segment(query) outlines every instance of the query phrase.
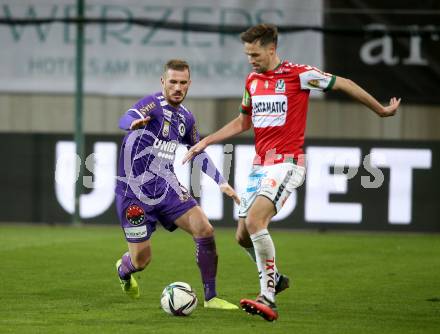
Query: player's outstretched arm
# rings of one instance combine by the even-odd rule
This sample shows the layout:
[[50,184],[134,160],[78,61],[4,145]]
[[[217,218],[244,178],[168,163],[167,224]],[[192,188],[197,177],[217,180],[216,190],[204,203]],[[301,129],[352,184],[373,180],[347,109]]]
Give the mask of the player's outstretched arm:
[[151,116],[142,116],[137,110],[133,109],[129,109],[124,115],[122,115],[119,121],[119,128],[123,130],[129,131],[130,130],[135,130],[146,125],[151,120]]
[[151,118],[150,116],[145,117],[147,118],[141,119],[137,119],[132,122],[130,126],[130,130],[135,130],[145,126],[146,125],[147,125]]
[[352,80],[341,77],[336,77],[335,83],[332,89],[335,90],[339,90],[347,94],[356,100],[362,103],[381,117],[385,117],[392,116],[396,113],[398,108],[400,104],[401,98],[397,99],[396,97],[391,98],[388,106],[384,106],[380,103],[372,96],[362,88],[354,82]]
[[220,190],[226,195],[232,198],[237,205],[240,205],[240,199],[235,190],[226,182],[220,185]]
[[205,151],[200,152],[193,160],[194,166],[196,166],[204,173],[208,176],[215,182],[219,185],[220,190],[225,194],[230,197],[238,204],[240,203],[240,199],[234,189],[231,187],[218,170],[213,162],[209,156]]
[[249,130],[251,126],[251,120],[249,116],[241,114],[236,118],[214,133],[206,137],[196,144],[190,148],[188,152],[185,155],[182,162],[183,164],[192,159],[201,152],[208,146],[215,143],[220,142],[228,138],[243,132]]

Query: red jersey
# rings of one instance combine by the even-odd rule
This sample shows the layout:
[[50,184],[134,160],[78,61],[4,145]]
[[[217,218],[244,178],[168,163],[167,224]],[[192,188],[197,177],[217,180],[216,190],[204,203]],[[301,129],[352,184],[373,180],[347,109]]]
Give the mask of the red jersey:
[[318,90],[325,91],[331,89],[335,81],[336,77],[311,66],[294,64],[284,60],[276,69],[262,73],[253,72],[248,75],[242,101],[241,112],[252,117],[255,139],[256,157],[253,164],[268,164],[296,160],[303,154],[304,135],[306,124],[306,117],[310,90]]

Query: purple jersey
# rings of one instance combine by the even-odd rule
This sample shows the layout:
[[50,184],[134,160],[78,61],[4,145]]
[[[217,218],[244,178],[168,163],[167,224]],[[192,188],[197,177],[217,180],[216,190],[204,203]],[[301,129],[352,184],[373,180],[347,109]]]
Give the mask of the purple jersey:
[[[171,187],[177,192],[182,191],[174,171],[173,163],[175,158],[175,153],[179,144],[192,146],[199,141],[199,135],[195,123],[195,119],[192,113],[182,105],[176,108],[168,104],[161,92],[143,98],[133,105],[121,118],[119,123],[120,129],[129,130],[132,121],[150,116],[150,120],[146,126],[129,132],[124,138],[122,143],[118,165],[118,177],[116,189],[117,194],[131,198],[136,198],[149,205],[157,204],[166,197],[167,190]],[[202,170],[219,184],[226,182],[212,163],[206,153],[202,151],[193,162],[199,164]]]

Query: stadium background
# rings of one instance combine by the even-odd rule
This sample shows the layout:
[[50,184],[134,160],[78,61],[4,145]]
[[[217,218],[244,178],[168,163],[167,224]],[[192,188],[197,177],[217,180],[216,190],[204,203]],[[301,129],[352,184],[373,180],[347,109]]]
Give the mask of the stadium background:
[[[280,54],[291,61],[314,65],[328,72],[353,79],[383,102],[393,96],[402,97],[402,106],[395,117],[382,120],[362,106],[334,93],[313,96],[309,107],[306,148],[344,148],[360,150],[360,162],[374,149],[399,149],[401,160],[412,160],[410,169],[381,167],[385,177],[383,185],[375,190],[361,188],[361,177],[370,175],[363,167],[356,176],[344,182],[346,189],[329,189],[322,202],[344,212],[352,210],[358,212],[344,220],[337,214],[326,216],[326,208],[311,205],[315,197],[306,197],[310,187],[306,184],[299,190],[288,212],[276,226],[298,228],[433,231],[440,231],[439,189],[440,121],[440,86],[438,4],[432,0],[408,4],[398,1],[276,1],[269,6],[266,1],[234,0],[207,3],[203,1],[138,1],[86,1],[85,18],[95,18],[96,22],[85,25],[83,125],[86,147],[84,159],[95,151],[95,144],[104,143],[113,155],[123,134],[117,127],[119,117],[138,97],[160,89],[159,78],[163,62],[172,57],[186,58],[191,62],[193,83],[185,104],[195,113],[202,135],[209,134],[237,115],[244,79],[248,69],[236,31],[264,20],[280,25]],[[2,0],[0,38],[2,42],[0,72],[0,153],[3,158],[1,167],[0,222],[66,223],[71,221],[74,187],[67,185],[62,196],[56,186],[56,167],[61,167],[60,180],[66,180],[75,173],[72,159],[57,160],[56,147],[61,143],[68,154],[75,152],[72,144],[75,125],[75,24],[68,20],[75,17],[75,1],[12,1]],[[103,196],[111,182],[98,182],[97,168],[91,158],[84,174],[87,180],[81,190],[85,205],[97,207],[96,213],[83,214],[84,223],[117,223],[111,198]],[[217,196],[214,201],[205,200],[204,207],[215,225],[234,226],[232,203],[218,199],[219,195],[209,183],[202,196]],[[238,181],[236,164],[243,164],[234,154],[239,146],[234,146],[230,182]],[[229,142],[235,145],[252,145],[251,132]],[[405,197],[397,188],[390,196],[391,173],[395,173],[397,185],[405,184]],[[399,211],[399,202],[409,217],[393,220],[390,208]],[[99,160],[95,155],[95,163],[112,166],[117,160]],[[145,18],[142,26],[134,18]],[[420,153],[424,162],[417,161]],[[321,215],[312,213],[323,210]]]
[[[86,0],[85,19],[77,18],[77,5],[83,0],[0,0],[0,259],[0,333],[154,333],[205,334],[279,333],[436,334],[440,332],[440,250],[439,233],[440,126],[439,5],[437,1],[224,0],[220,1],[184,0]],[[181,230],[169,233],[159,228],[152,239],[154,259],[147,269],[135,275],[141,287],[141,298],[129,301],[121,292],[113,265],[127,247],[115,215],[113,188],[117,151],[124,132],[117,129],[118,117],[141,96],[160,89],[159,79],[163,62],[172,57],[185,57],[192,65],[193,84],[185,104],[194,111],[204,136],[236,116],[245,78],[249,68],[237,35],[249,25],[263,21],[273,22],[280,27],[280,54],[294,62],[312,64],[335,74],[351,78],[385,103],[394,95],[403,97],[397,116],[382,120],[360,105],[333,92],[312,97],[309,108],[306,147],[309,158],[307,181],[286,204],[271,226],[271,235],[276,245],[277,267],[293,281],[292,287],[276,297],[281,319],[273,323],[238,312],[220,312],[199,306],[190,317],[170,317],[159,308],[160,292],[173,280],[191,283],[201,302],[203,291],[191,237]],[[217,280],[220,296],[237,304],[241,298],[254,298],[259,287],[255,265],[234,241],[234,226],[234,211],[231,201],[223,199],[214,184],[201,180],[203,187],[200,202],[214,224],[219,261]],[[231,167],[228,180],[238,188],[243,186],[252,153],[251,132],[209,150],[218,167]],[[77,23],[85,23],[84,95],[78,94],[76,77]],[[81,177],[75,182],[76,151],[81,145],[85,138]],[[189,167],[178,169],[181,180],[190,183]],[[73,198],[81,197],[81,225],[77,214]],[[383,185],[366,189],[363,185],[374,183],[383,172]],[[197,172],[191,181],[199,182]]]

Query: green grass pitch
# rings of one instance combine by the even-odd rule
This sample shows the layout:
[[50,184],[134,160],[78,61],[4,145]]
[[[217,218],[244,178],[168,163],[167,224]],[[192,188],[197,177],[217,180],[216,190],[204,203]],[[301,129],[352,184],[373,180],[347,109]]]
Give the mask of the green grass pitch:
[[[114,262],[127,248],[119,227],[56,227],[25,225],[0,225],[0,333],[220,333],[224,334],[235,333],[338,333],[440,333],[440,235],[431,235],[396,233],[326,233],[271,230],[277,249],[277,263],[280,270],[294,279],[294,285],[277,297],[280,316],[278,322],[270,323],[241,311],[224,311],[206,310],[199,306],[190,317],[173,317],[166,314],[159,308],[160,292],[169,282],[186,281],[196,289],[199,300],[203,300],[202,286],[194,257],[194,245],[190,236],[181,231],[170,233],[159,229],[152,238],[153,261],[145,271],[137,275],[141,290],[141,299],[133,301],[124,296],[117,281]],[[218,288],[219,295],[236,303],[243,297],[254,298],[258,290],[256,267],[234,241],[234,229],[216,229],[219,257]]]

